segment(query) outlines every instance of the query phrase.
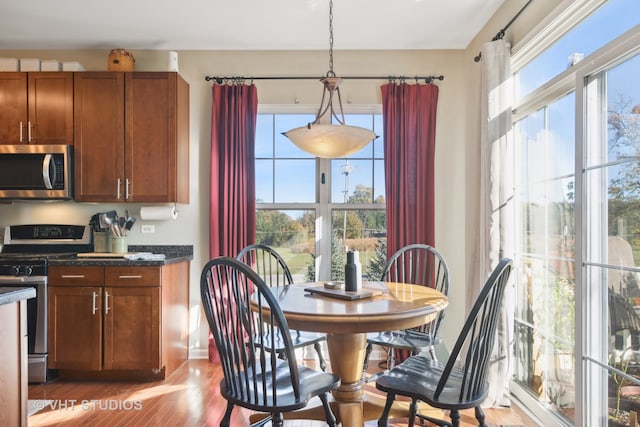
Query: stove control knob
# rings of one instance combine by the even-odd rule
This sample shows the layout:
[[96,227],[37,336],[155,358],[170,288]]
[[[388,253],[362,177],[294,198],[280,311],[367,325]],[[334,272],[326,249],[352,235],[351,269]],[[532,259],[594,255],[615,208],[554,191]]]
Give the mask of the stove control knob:
[[33,272],[33,267],[31,266],[24,266],[22,270],[22,275],[26,276],[30,276]]
[[12,266],[11,269],[11,274],[15,276],[18,276],[20,274],[20,270],[19,266]]

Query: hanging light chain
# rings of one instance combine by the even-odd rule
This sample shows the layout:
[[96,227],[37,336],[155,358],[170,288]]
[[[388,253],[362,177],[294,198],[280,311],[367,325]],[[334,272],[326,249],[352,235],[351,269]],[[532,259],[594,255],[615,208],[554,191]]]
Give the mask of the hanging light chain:
[[[340,92],[338,86],[342,79],[337,78],[333,70],[333,0],[329,0],[329,70],[326,76],[320,80],[324,87],[319,109],[314,121],[306,125],[283,132],[285,136],[301,149],[317,157],[330,158],[345,157],[358,151],[377,137],[372,130],[355,126],[349,126],[345,124]],[[339,115],[333,109],[334,94],[336,96],[339,109]],[[339,125],[332,123],[332,119],[336,119]],[[325,121],[321,120],[328,112],[328,116]]]
[[329,0],[329,70],[327,73],[327,77],[335,77],[335,74],[333,70],[333,0]]

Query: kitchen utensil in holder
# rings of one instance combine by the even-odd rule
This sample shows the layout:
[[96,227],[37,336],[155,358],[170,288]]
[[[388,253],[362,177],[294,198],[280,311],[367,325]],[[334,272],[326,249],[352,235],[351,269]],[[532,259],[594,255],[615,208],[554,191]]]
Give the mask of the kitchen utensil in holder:
[[126,253],[128,252],[128,248],[127,237],[125,236],[112,236],[111,239],[111,252],[114,253]]

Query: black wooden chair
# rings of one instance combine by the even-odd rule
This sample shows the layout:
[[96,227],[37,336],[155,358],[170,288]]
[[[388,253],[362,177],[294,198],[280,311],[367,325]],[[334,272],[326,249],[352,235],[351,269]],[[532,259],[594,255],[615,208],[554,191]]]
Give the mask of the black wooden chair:
[[[447,295],[449,287],[449,272],[447,264],[441,253],[431,246],[422,244],[411,244],[400,249],[394,253],[387,263],[381,281],[399,282],[422,285],[431,287]],[[429,351],[435,357],[434,347],[442,341],[437,336],[440,324],[445,314],[444,309],[435,320],[416,328],[397,331],[387,331],[368,334],[363,371],[363,378],[368,382],[375,380],[382,372],[367,377],[368,361],[373,345],[379,345],[387,350],[387,371],[395,366],[396,352],[403,351],[410,355],[425,351]]]
[[[260,426],[271,420],[274,427],[283,426],[283,413],[305,407],[311,398],[318,396],[323,403],[327,424],[335,426],[335,419],[328,402],[328,393],[339,385],[340,380],[338,376],[297,365],[292,340],[288,333],[287,322],[277,302],[277,296],[250,267],[236,259],[221,257],[210,261],[204,266],[201,276],[201,297],[207,320],[219,353],[224,377],[220,384],[221,395],[227,400],[227,407],[220,426],[229,427],[232,410],[236,405],[270,415],[253,425]],[[280,358],[276,352],[266,350],[275,346],[274,339],[277,335],[281,338],[286,358]]]
[[608,295],[610,327],[611,333],[614,337],[614,348],[617,350],[625,350],[629,345],[625,339],[625,331],[630,334],[631,342],[631,348],[635,351],[640,350],[640,318],[633,307],[625,297],[615,293],[610,287]]
[[[242,249],[238,254],[236,258],[251,267],[265,282],[270,287],[283,289],[292,284],[293,280],[289,269],[283,258],[273,249],[268,246],[260,244],[252,244]],[[294,348],[302,348],[313,345],[318,357],[320,367],[324,372],[326,369],[326,362],[323,356],[321,348],[321,343],[327,339],[325,334],[295,330],[291,330],[290,333]],[[274,349],[280,356],[284,356],[283,342],[280,337],[276,337]]]
[[[411,397],[409,426],[413,426],[416,416],[441,426],[460,426],[460,410],[473,408],[480,427],[486,427],[483,410],[480,405],[488,393],[487,371],[496,334],[496,329],[505,289],[512,269],[512,261],[506,257],[496,267],[482,289],[467,318],[460,334],[446,362],[442,362],[426,356],[412,356],[379,378],[375,384],[378,389],[387,393],[386,405],[378,422],[379,427],[387,426],[389,411],[397,395]],[[436,408],[450,411],[451,423],[422,415],[417,413],[418,401],[422,401]]]

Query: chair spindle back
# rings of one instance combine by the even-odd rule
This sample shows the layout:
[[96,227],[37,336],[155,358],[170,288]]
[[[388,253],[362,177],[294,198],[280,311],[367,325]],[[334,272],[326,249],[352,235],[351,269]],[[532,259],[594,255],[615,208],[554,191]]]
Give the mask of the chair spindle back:
[[[287,362],[292,384],[285,384],[292,388],[297,398],[300,397],[298,370],[286,320],[272,291],[258,275],[247,265],[235,259],[222,257],[207,262],[203,270],[201,280],[201,295],[208,323],[220,355],[224,378],[221,390],[225,397],[250,402],[257,406],[277,406],[277,397],[276,389],[284,386],[276,380],[276,369],[283,369],[282,364]],[[275,346],[275,342],[264,342],[275,337],[285,340],[286,354],[285,362],[279,358],[277,353],[265,350]]]
[[[382,281],[407,283],[421,285],[430,287],[439,291],[445,295],[448,295],[449,283],[449,272],[447,264],[443,256],[436,249],[431,246],[423,244],[412,244],[404,247],[394,253],[387,263],[385,270],[381,278]],[[415,328],[421,332],[428,333],[435,337],[437,335],[440,324],[445,315],[445,310],[442,310],[437,319],[419,327]]]
[[437,399],[446,386],[453,368],[457,363],[462,362],[462,384],[459,397],[461,401],[467,401],[480,394],[482,388],[486,386],[487,371],[496,335],[496,331],[504,294],[510,275],[512,267],[512,261],[507,258],[500,261],[486,282],[476,300],[469,314],[461,332],[452,350],[442,375],[436,389],[434,397]]

